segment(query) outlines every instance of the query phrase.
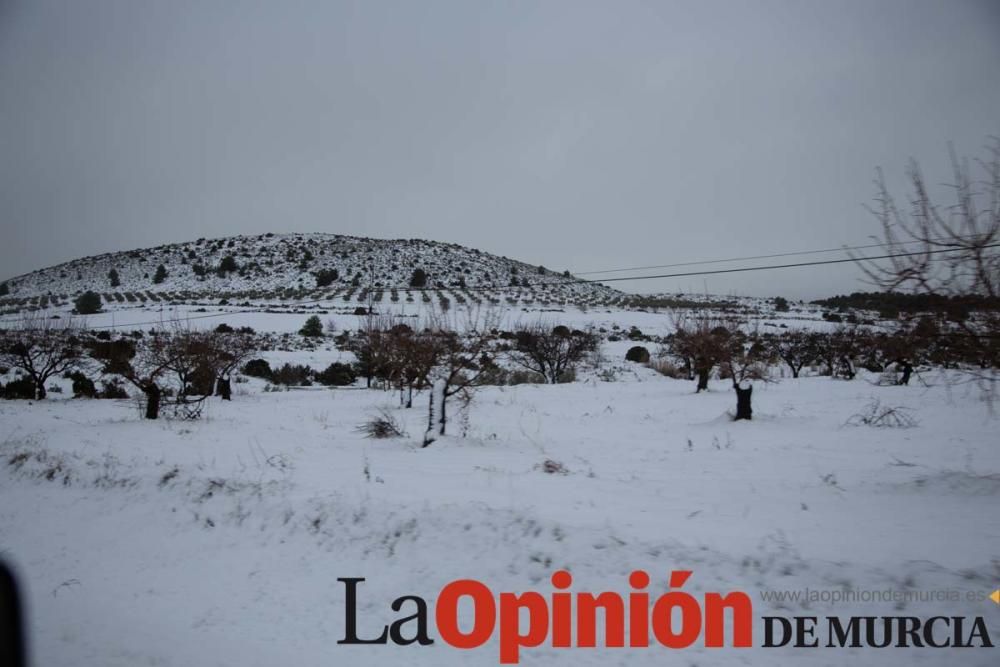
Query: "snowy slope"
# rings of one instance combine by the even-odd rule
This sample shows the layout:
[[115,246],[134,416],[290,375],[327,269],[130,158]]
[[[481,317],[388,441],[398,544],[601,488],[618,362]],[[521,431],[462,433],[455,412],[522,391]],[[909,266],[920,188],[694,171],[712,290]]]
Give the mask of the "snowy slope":
[[[368,577],[359,608],[366,632],[395,618],[388,605],[398,595],[419,594],[432,604],[445,582],[469,576],[498,591],[551,591],[548,577],[557,567],[572,570],[577,590],[628,592],[626,577],[636,567],[651,572],[655,594],[664,593],[670,569],[692,569],[691,592],[742,590],[752,594],[755,615],[985,615],[996,639],[997,612],[990,602],[812,604],[762,600],[762,591],[803,589],[989,592],[996,583],[1000,537],[990,521],[1000,494],[1000,455],[995,444],[995,421],[974,395],[940,386],[883,387],[817,377],[758,387],[754,422],[732,423],[726,416],[734,401],[725,381],[696,396],[691,385],[633,366],[617,381],[483,389],[471,403],[466,438],[448,437],[420,450],[426,396],[410,411],[395,407],[392,393],[351,389],[262,393],[260,383],[240,384],[233,403],[214,402],[202,422],[143,422],[129,401],[0,401],[0,422],[8,426],[0,457],[0,552],[17,564],[27,580],[37,664],[114,665],[497,665],[496,639],[479,649],[343,646],[344,591],[337,577]],[[987,649],[706,650],[699,645],[677,653],[660,648],[567,650],[544,645],[521,652],[525,665],[848,665],[993,665],[997,652]],[[906,430],[845,426],[873,398],[910,409],[919,423]],[[381,405],[389,408],[411,435],[399,440],[365,441],[354,428]],[[545,474],[541,465],[547,458],[563,464],[568,474]]]
[[[408,287],[415,268],[427,273],[427,287],[506,291],[514,280],[521,284],[528,280],[535,291],[565,298],[615,299],[622,293],[604,286],[580,281],[550,270],[454,244],[415,239],[390,240],[312,233],[308,234],[271,234],[210,239],[87,257],[7,280],[11,298],[23,298],[47,294],[72,296],[88,289],[104,294],[117,292],[190,293],[220,296],[236,294],[265,295],[316,290],[317,274],[324,270],[337,270],[338,278],[323,289],[326,293],[355,287],[384,289]],[[218,269],[226,257],[231,257],[238,269],[220,275]],[[159,283],[154,281],[159,265],[165,268],[167,276]],[[120,284],[113,288],[109,276],[115,270]]]

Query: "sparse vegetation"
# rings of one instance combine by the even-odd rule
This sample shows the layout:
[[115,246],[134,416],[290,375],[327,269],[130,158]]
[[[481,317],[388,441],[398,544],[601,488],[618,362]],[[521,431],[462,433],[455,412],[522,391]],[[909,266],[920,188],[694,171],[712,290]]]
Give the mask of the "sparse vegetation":
[[357,430],[368,438],[381,439],[405,437],[406,433],[398,422],[389,411],[384,409],[379,411],[377,415],[360,425]]

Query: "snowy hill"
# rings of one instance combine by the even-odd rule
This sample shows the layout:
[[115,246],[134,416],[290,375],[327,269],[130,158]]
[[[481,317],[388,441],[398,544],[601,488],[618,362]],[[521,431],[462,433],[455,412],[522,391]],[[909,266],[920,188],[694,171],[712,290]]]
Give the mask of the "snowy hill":
[[426,275],[425,288],[507,293],[513,289],[528,289],[537,296],[560,300],[601,302],[618,300],[623,293],[605,286],[586,282],[563,273],[454,244],[414,239],[385,240],[329,234],[270,234],[209,239],[86,257],[7,280],[8,299],[34,299],[45,295],[69,297],[89,289],[105,295],[106,302],[114,293],[195,295],[221,297],[232,296],[277,298],[371,288],[378,290],[403,290],[410,286],[415,269],[421,269]]

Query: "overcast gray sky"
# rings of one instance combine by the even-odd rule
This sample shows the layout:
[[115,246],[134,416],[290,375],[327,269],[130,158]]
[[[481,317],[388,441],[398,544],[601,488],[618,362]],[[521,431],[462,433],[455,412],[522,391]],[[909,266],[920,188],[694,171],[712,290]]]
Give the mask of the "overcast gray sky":
[[[288,231],[318,231],[380,237],[419,237],[460,243],[557,269],[581,271],[810,249],[864,241],[876,229],[861,205],[871,198],[873,169],[881,164],[900,191],[906,158],[918,157],[933,182],[947,180],[947,141],[961,153],[978,154],[989,134],[1000,134],[1000,1],[566,2],[343,2],[164,0],[0,0],[0,279],[88,254],[215,236]],[[644,291],[684,290],[811,297],[863,288],[852,265],[617,285]]]

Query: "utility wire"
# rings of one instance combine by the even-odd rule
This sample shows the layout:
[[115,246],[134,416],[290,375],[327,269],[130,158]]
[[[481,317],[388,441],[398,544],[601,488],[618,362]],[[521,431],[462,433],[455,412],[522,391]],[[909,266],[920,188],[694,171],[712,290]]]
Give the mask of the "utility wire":
[[[670,264],[652,265],[583,272],[576,272],[572,275],[592,275],[654,269],[726,263],[793,256],[821,254],[832,252],[858,250],[885,247],[889,245],[899,246],[925,242],[921,240],[910,240],[908,241],[898,241],[890,244],[882,243],[875,243],[863,245],[845,246],[840,246],[833,248],[777,253],[712,260],[679,262]],[[947,239],[929,239],[933,241]]]
[[[951,248],[947,249],[926,250],[911,252],[883,254],[883,255],[802,262],[760,266],[687,272],[666,274],[621,277],[592,280],[583,280],[583,282],[610,282],[681,277],[755,271],[846,263],[859,263],[867,261],[915,256],[920,256],[952,252],[964,250],[963,248]],[[981,245],[982,249],[1000,247],[1000,243]]]

